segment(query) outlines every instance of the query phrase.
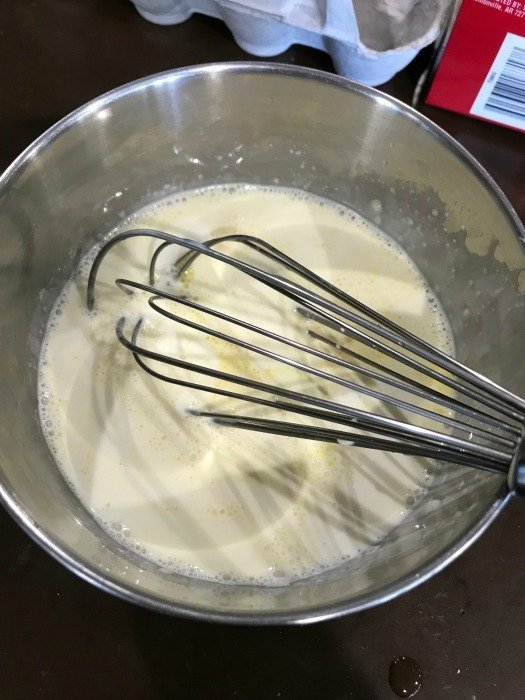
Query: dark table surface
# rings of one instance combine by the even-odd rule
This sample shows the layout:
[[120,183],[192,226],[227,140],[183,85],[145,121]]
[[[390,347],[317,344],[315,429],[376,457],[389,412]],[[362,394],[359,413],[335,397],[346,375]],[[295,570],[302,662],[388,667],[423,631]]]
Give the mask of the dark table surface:
[[[525,504],[515,501],[468,552],[432,580],[394,601],[357,615],[305,627],[248,628],[206,624],[166,617],[115,599],[70,574],[30,540],[0,508],[0,698],[271,698],[387,700],[395,697],[387,684],[390,661],[403,654],[415,658],[424,672],[418,699],[459,698],[466,700],[525,699]],[[41,132],[82,103],[122,83],[169,68],[212,61],[250,59],[234,42],[223,23],[197,15],[178,27],[158,27],[144,21],[126,0],[5,0],[0,3],[0,168],[4,167]],[[525,215],[525,135],[433,108],[422,106],[421,110],[466,146],[493,175],[523,219]],[[421,59],[380,89],[409,102],[422,64]],[[332,71],[331,61],[324,53],[296,46],[275,59]]]

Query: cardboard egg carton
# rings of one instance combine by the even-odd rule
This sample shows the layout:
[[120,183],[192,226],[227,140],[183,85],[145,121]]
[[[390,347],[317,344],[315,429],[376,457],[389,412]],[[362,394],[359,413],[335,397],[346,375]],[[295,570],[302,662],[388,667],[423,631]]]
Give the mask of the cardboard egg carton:
[[301,44],[328,52],[339,75],[373,86],[384,83],[409,63],[423,47],[433,42],[440,33],[444,11],[451,0],[345,0],[132,0],[140,14],[146,19],[157,24],[172,25],[184,22],[195,12],[223,20],[230,30],[237,44],[247,52],[260,57],[275,56],[285,51],[293,44]]

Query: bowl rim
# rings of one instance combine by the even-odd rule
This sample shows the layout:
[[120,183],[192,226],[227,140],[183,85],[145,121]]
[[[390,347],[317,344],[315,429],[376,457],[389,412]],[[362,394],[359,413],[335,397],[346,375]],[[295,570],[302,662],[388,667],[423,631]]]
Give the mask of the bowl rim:
[[[291,609],[279,613],[270,610],[222,611],[172,602],[158,596],[125,586],[110,575],[102,575],[97,568],[75,553],[73,549],[57,541],[31,517],[10,487],[0,480],[0,499],[7,511],[29,536],[54,558],[75,574],[99,588],[120,598],[159,612],[213,622],[253,625],[284,624],[302,624],[326,620],[365,610],[390,600],[410,590],[439,572],[468,548],[482,534],[513,496],[506,485],[502,485],[490,506],[469,529],[427,562],[424,566],[373,592],[322,606]],[[3,194],[37,155],[56,139],[89,115],[107,108],[113,103],[145,88],[177,81],[183,76],[192,76],[229,73],[267,74],[312,80],[360,94],[399,112],[422,127],[451,151],[478,176],[508,219],[518,239],[525,248],[525,227],[502,190],[481,164],[458,142],[440,127],[408,105],[378,90],[327,72],[310,68],[258,61],[208,63],[178,68],[154,74],[126,83],[91,100],[68,114],[49,128],[22,151],[0,176],[0,203]]]

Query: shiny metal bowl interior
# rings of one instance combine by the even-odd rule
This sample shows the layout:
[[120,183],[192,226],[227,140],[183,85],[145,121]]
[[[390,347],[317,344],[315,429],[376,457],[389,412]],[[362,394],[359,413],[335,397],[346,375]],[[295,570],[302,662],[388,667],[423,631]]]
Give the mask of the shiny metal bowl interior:
[[31,536],[73,571],[102,588],[130,600],[165,611],[210,619],[250,623],[311,621],[361,609],[393,597],[442,568],[478,536],[510,497],[501,479],[466,469],[445,470],[409,517],[378,546],[351,564],[290,586],[275,588],[219,585],[195,581],[164,572],[127,551],[105,533],[72,494],[58,472],[40,430],[37,413],[36,382],[37,359],[46,316],[57,293],[85,246],[139,207],[162,194],[208,184],[238,182],[292,185],[349,205],[389,233],[408,251],[437,293],[452,323],[458,358],[519,393],[525,393],[525,371],[519,339],[524,319],[525,279],[524,230],[504,196],[479,165],[446,134],[406,106],[375,91],[326,74],[305,69],[253,63],[204,66],[168,72],[124,86],[84,106],[52,128],[23,153],[0,180],[0,298],[3,304],[0,319],[0,488],[4,504]]

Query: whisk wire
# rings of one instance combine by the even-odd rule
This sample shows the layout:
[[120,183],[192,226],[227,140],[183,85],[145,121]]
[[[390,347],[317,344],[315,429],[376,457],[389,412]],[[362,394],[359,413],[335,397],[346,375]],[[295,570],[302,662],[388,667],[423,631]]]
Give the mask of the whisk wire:
[[[416,438],[428,444],[449,445],[485,458],[506,461],[512,458],[512,452],[493,448],[422,427],[324,399],[228,373],[155,352],[139,346],[125,337],[123,330],[126,318],[120,318],[117,327],[117,336],[121,343],[131,350],[135,356],[145,357],[158,362],[240,385],[267,393],[329,409],[334,413],[333,420],[336,413],[350,415],[354,419],[356,428],[377,432],[377,428],[390,429],[390,433],[398,437]],[[285,408],[276,401],[274,407],[280,409]],[[173,384],[181,383],[174,379]],[[232,416],[232,422],[237,417]],[[208,391],[207,385],[203,390]]]
[[[326,308],[330,307],[336,314],[340,310],[342,317],[352,320],[360,325],[407,350],[415,353],[449,372],[467,380],[492,396],[496,401],[501,402],[502,408],[509,410],[508,402],[518,407],[515,418],[522,421],[525,416],[525,399],[521,398],[459,362],[357,300],[266,242],[254,237],[241,234],[237,234],[208,240],[204,245],[208,250],[198,250],[194,248],[179,259],[175,273],[179,275],[186,271],[196,258],[202,253],[211,255],[211,249],[217,244],[229,241],[239,242],[275,261],[337,298],[379,324],[371,324],[368,320],[339,307],[280,276],[271,274],[249,265],[243,271],[258,278],[269,286],[286,295],[298,291],[300,295],[296,300],[306,306],[304,299],[318,302]],[[158,247],[163,249],[172,243],[167,242]],[[150,270],[150,282],[154,273],[154,265]],[[258,277],[257,272],[262,272],[264,276]],[[389,334],[384,328],[394,332]]]
[[133,288],[154,294],[148,300],[150,307],[165,317],[178,323],[279,362],[389,404],[462,431],[467,434],[479,436],[505,446],[512,447],[512,440],[471,424],[435,412],[407,402],[374,389],[342,378],[280,354],[195,322],[173,313],[156,303],[160,299],[168,300],[199,311],[312,355],[324,360],[424,398],[428,400],[432,399],[443,406],[477,419],[484,419],[488,423],[496,427],[501,427],[510,432],[520,433],[511,426],[503,424],[489,415],[471,408],[419,384],[413,387],[358,366],[276,333],[198,303],[192,300],[160,290],[155,287],[130,280],[119,278],[114,282],[122,289]]
[[[151,257],[149,268],[149,285],[119,277],[115,283],[128,294],[138,289],[149,295],[148,302],[152,310],[177,323],[296,369],[304,373],[371,397],[395,409],[417,415],[445,427],[445,431],[435,429],[349,406],[317,396],[259,381],[153,351],[139,344],[141,322],[136,323],[130,340],[125,333],[126,318],[119,319],[116,329],[118,340],[130,350],[139,366],[152,376],[167,382],[293,414],[350,427],[353,431],[295,423],[288,420],[205,411],[191,412],[220,424],[250,430],[430,457],[508,475],[511,488],[523,489],[523,427],[525,419],[525,400],[425,342],[331,284],[272,246],[254,237],[237,234],[213,239],[203,243],[152,229],[138,229],[119,234],[104,243],[93,262],[88,281],[87,302],[89,310],[94,308],[96,277],[102,260],[113,246],[129,238],[143,236],[162,241]],[[155,286],[155,272],[160,254],[172,244],[187,249],[172,268],[176,280],[202,255],[226,264],[291,300],[301,316],[311,323],[317,323],[343,337],[343,342],[321,334],[309,327],[304,330],[306,336],[337,351],[338,356],[292,339]],[[366,380],[359,384],[349,377],[343,377],[192,320],[165,308],[163,301],[186,307],[354,373]],[[216,250],[214,246],[228,241],[240,243],[297,275],[341,304],[274,272]],[[151,367],[151,362],[192,372],[271,396],[267,398],[177,378]],[[450,396],[349,347],[347,338],[390,359],[456,392]],[[439,406],[438,412],[379,390],[377,383]],[[444,415],[443,408],[454,415]],[[469,421],[459,420],[459,413]]]

